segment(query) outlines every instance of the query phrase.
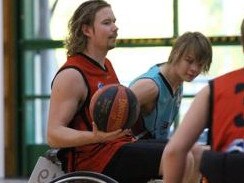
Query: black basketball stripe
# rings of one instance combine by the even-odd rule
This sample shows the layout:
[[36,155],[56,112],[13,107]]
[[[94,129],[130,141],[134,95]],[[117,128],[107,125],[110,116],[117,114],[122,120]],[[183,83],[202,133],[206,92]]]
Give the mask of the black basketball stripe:
[[128,114],[128,119],[126,123],[125,124],[124,129],[129,128],[131,128],[136,121],[139,115],[139,113],[138,109],[139,111],[138,107],[139,109],[138,101],[134,93],[128,88],[125,89],[127,95],[128,101],[128,109],[129,107]]
[[106,131],[107,131],[107,125],[108,119],[110,115],[111,108],[113,104],[115,97],[118,91],[118,87],[117,86],[114,86],[107,88],[102,92],[98,98],[94,107],[93,116],[95,116],[95,118],[94,120],[97,125],[99,130]]

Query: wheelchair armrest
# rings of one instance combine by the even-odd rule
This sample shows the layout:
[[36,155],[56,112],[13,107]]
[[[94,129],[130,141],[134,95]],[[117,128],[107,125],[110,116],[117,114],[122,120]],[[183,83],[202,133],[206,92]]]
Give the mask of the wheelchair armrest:
[[58,159],[57,154],[59,150],[60,149],[51,149],[47,150],[44,154],[43,157],[47,158],[47,159],[52,161],[52,162],[57,164],[61,164],[60,160]]

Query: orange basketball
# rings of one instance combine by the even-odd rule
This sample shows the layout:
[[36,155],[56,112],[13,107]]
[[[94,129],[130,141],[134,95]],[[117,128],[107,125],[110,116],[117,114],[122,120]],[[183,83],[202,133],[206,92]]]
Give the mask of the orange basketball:
[[99,130],[108,132],[113,131],[119,129],[128,129],[132,127],[135,123],[138,118],[139,114],[140,108],[139,104],[135,95],[131,90],[131,89],[125,86],[118,84],[111,84],[105,86],[102,88],[97,90],[92,97],[89,109],[92,119],[96,124]]

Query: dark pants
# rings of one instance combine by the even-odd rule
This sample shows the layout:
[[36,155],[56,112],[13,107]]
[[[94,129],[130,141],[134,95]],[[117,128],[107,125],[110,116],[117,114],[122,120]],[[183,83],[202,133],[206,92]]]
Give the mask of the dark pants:
[[151,179],[157,179],[161,178],[159,175],[159,168],[161,160],[162,155],[167,141],[157,140],[139,140],[138,142],[132,143],[127,144],[121,147],[115,155],[102,173],[111,177],[118,181],[120,183],[145,183]]
[[209,183],[244,183],[244,153],[225,153],[210,151],[205,151],[203,154],[200,167],[200,170],[203,176],[206,177]]

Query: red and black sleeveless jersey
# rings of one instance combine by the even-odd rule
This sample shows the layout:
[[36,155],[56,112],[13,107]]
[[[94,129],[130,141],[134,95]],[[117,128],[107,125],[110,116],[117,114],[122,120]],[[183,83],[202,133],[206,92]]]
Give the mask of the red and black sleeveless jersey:
[[[92,130],[92,122],[91,117],[89,111],[89,106],[92,95],[96,92],[98,88],[102,87],[105,85],[119,83],[118,79],[114,70],[109,60],[107,58],[105,61],[105,68],[102,68],[96,61],[85,55],[81,54],[76,56],[68,57],[67,61],[61,68],[58,73],[65,69],[71,68],[75,69],[80,72],[86,83],[88,90],[88,94],[85,103],[78,109],[76,114],[73,118],[71,122],[69,123],[69,127],[79,130]],[[101,172],[114,154],[123,144],[131,141],[131,138],[123,138],[113,141],[104,143],[94,144],[87,145],[70,149],[64,151],[67,159],[66,166],[67,171],[74,171],[83,170]]]
[[58,73],[65,69],[70,68],[76,69],[76,70],[80,72],[80,73],[84,79],[88,89],[88,94],[85,103],[81,107],[79,111],[79,114],[83,116],[82,120],[84,120],[84,123],[80,123],[80,118],[77,123],[74,119],[71,124],[70,122],[70,127],[77,129],[81,129],[86,130],[86,129],[91,130],[91,120],[89,112],[89,108],[90,100],[93,95],[97,90],[97,89],[102,87],[105,85],[110,84],[119,83],[118,79],[114,70],[109,60],[105,59],[105,68],[102,68],[96,61],[85,55],[81,54],[76,56],[68,57],[68,58],[67,62],[62,66]]
[[234,139],[239,138],[244,138],[244,69],[240,69],[226,74],[215,79],[210,83],[211,93],[211,106],[210,104],[211,112],[210,114],[212,119],[211,124],[211,141],[212,149],[218,151],[225,151],[227,147]]

